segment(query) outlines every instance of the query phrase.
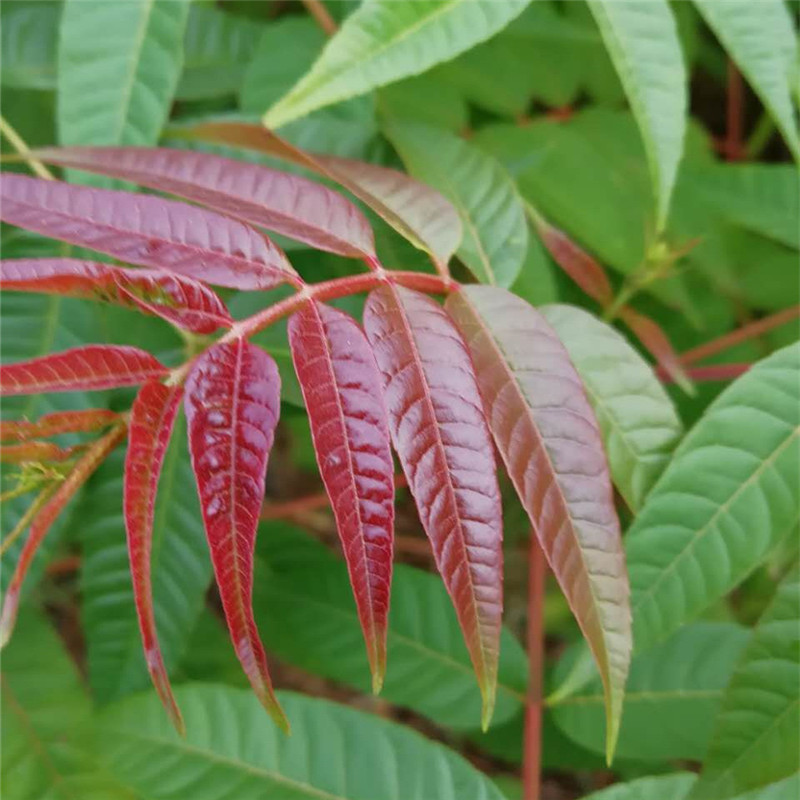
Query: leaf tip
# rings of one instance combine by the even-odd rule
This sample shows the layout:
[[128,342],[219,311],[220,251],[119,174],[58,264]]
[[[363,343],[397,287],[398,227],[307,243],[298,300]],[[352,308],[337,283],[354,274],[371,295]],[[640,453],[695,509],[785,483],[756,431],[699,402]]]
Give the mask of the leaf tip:
[[0,649],[4,648],[10,639],[16,619],[19,600],[19,594],[16,590],[10,589],[6,595],[0,615]]
[[496,698],[496,681],[487,681],[481,683],[482,706],[481,721],[481,729],[484,734],[488,731],[494,711]]
[[173,694],[168,675],[159,650],[146,654],[151,679],[161,702],[164,707],[173,726],[182,738],[186,738],[186,727],[181,712]]

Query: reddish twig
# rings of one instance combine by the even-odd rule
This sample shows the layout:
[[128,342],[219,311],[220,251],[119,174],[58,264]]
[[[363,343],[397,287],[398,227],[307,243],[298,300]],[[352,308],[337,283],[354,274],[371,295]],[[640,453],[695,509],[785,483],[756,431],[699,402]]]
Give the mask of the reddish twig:
[[742,128],[743,120],[743,85],[742,76],[731,59],[728,63],[727,114],[727,126],[724,150],[726,157],[730,162],[740,160],[744,157]]
[[758,337],[771,330],[800,317],[800,304],[781,311],[759,320],[748,324],[732,332],[684,352],[680,356],[680,361],[684,364],[690,364],[707,358],[741,343]]
[[[687,375],[692,381],[699,382],[709,382],[733,380],[746,372],[751,368],[752,364],[748,363],[730,363],[695,367],[689,367],[685,370]],[[667,374],[665,370],[659,365],[656,369],[658,376],[663,383],[670,383],[674,382],[673,377]]]
[[321,0],[302,0],[303,4],[308,12],[315,20],[328,37],[336,33],[338,27],[336,23]]
[[541,769],[542,680],[544,660],[544,639],[543,618],[544,590],[547,564],[544,553],[534,531],[531,531],[529,566],[527,642],[529,665],[528,692],[525,719],[523,772],[524,800],[540,800]]

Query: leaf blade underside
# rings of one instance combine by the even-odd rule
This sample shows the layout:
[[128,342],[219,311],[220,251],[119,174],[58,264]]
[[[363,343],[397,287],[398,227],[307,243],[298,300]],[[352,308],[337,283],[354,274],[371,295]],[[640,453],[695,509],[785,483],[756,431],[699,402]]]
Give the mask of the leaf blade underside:
[[595,656],[605,688],[607,721],[607,757],[611,759],[616,741],[631,650],[630,615],[624,557],[609,473],[598,426],[578,375],[558,337],[536,310],[504,289],[470,285],[449,296],[446,305],[470,348],[495,442],[555,574]]
[[187,380],[184,399],[192,463],[214,570],[234,649],[257,697],[278,726],[288,732],[288,722],[275,698],[264,650],[258,634],[252,610],[253,555],[258,519],[264,497],[266,468],[280,409],[280,379],[275,361],[260,348],[240,338],[232,342],[216,344],[197,359]]
[[366,643],[375,693],[381,688],[386,665],[386,637],[392,569],[394,506],[394,471],[386,413],[381,398],[382,393],[381,378],[368,343],[357,323],[345,313],[311,301],[289,320],[288,331],[293,360],[307,408],[318,465],[332,504]]
[[483,696],[482,724],[486,728],[494,705],[502,608],[502,516],[493,450],[470,357],[457,331],[440,306],[413,290],[386,286],[371,292],[365,307],[364,326],[383,378],[385,400],[394,447],[398,453],[424,527],[432,545],[437,565],[455,606]]

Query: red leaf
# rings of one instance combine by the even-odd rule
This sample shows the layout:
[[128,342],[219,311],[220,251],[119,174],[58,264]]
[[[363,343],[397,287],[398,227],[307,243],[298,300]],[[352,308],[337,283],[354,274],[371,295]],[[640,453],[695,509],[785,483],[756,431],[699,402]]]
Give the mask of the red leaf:
[[7,589],[0,615],[0,647],[4,646],[10,637],[16,618],[21,587],[30,564],[43,540],[53,523],[67,503],[95,470],[124,438],[125,430],[124,426],[119,426],[110,431],[90,446],[52,496],[35,516],[28,539],[23,547]]
[[657,323],[629,307],[625,306],[619,310],[619,316],[628,326],[647,349],[656,359],[663,371],[687,394],[694,395],[695,389],[681,362],[680,358],[672,346],[667,336]]
[[73,185],[5,173],[0,184],[0,218],[8,223],[77,245],[103,252],[130,263],[166,269],[214,284],[242,289],[267,289],[294,278],[295,274],[282,252],[265,236],[237,220],[193,206],[152,196]]
[[150,354],[133,347],[121,346],[89,345],[26,361],[2,366],[0,373],[0,396],[6,396],[44,392],[96,390],[140,384],[152,378],[159,378],[168,374],[168,369]]
[[24,441],[38,437],[48,437],[64,433],[89,432],[107,427],[120,419],[120,415],[115,412],[102,409],[90,409],[77,411],[56,412],[42,416],[38,421],[32,422],[25,420],[6,420],[0,421],[0,441]]
[[345,313],[319,303],[310,302],[291,318],[288,326],[289,340],[295,367],[306,404],[319,468],[333,508],[366,643],[375,692],[382,686],[386,662],[386,633],[391,581],[394,507],[393,465],[386,412],[382,402],[382,382],[370,347],[357,323]]
[[216,578],[231,637],[238,657],[260,701],[281,728],[288,731],[288,723],[274,695],[264,650],[258,635],[252,611],[253,554],[259,514],[264,496],[266,467],[279,414],[280,377],[274,360],[260,348],[240,339],[212,347],[197,359],[186,383],[185,404],[193,469],[196,477],[202,512]]
[[410,289],[386,286],[371,292],[364,310],[364,325],[382,375],[391,434],[425,529],[432,544],[437,565],[453,601],[479,681],[483,700],[483,726],[487,727],[494,705],[502,608],[502,516],[493,449],[470,356],[457,330],[438,303]]
[[123,505],[134,597],[147,667],[157,692],[175,727],[182,734],[185,729],[181,714],[173,695],[159,645],[153,608],[150,564],[155,502],[161,470],[183,391],[182,387],[150,382],[142,387],[131,409],[124,477]]
[[584,292],[606,308],[613,300],[613,290],[603,267],[591,256],[573,241],[562,231],[549,223],[529,205],[529,211],[538,234],[555,261]]
[[430,253],[438,264],[446,265],[460,244],[462,228],[458,213],[449,201],[433,189],[396,170],[355,160],[310,153],[295,147],[260,125],[237,122],[202,123],[183,131],[180,135],[242,147],[266,153],[307,168],[338,183],[356,196],[417,247]]
[[51,442],[31,441],[18,444],[0,446],[0,463],[25,463],[34,462],[41,463],[49,461],[63,461],[73,456],[75,452],[74,448],[65,449]]
[[198,152],[153,148],[109,148],[48,149],[37,151],[37,157],[46,162],[85,170],[119,178],[195,201],[209,207],[322,249],[345,256],[362,258],[375,255],[372,229],[364,215],[354,204],[333,190],[307,179],[261,166]]
[[511,293],[495,287],[468,286],[448,297],[446,307],[465,337],[473,357],[489,421],[498,448],[550,564],[596,658],[606,690],[608,730],[607,745],[610,757],[616,740],[631,649],[631,624],[628,583],[610,476],[599,428],[579,377],[557,335],[535,309]]
[[28,291],[91,299],[99,299],[140,310],[164,318],[182,328],[199,333],[210,333],[221,327],[228,328],[233,322],[222,300],[208,287],[196,280],[161,270],[133,269],[119,268],[106,263],[64,258],[46,259],[24,259],[0,261],[0,280],[5,290]]

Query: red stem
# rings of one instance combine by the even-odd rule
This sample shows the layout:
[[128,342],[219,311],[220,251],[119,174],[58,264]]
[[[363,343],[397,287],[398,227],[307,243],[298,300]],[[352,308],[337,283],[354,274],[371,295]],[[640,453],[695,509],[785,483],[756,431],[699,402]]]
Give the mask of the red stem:
[[523,778],[524,792],[524,800],[540,800],[541,769],[542,682],[544,651],[543,611],[546,570],[546,559],[535,532],[531,531],[529,567],[527,643],[529,664],[528,693],[525,720]]
[[[696,382],[707,382],[732,380],[747,372],[753,365],[749,363],[728,363],[686,368],[685,372],[690,379]],[[674,383],[674,378],[670,375],[659,365],[655,369],[660,380],[665,383]]]
[[684,364],[689,364],[706,358],[741,343],[755,338],[800,316],[800,305],[798,305],[781,311],[757,321],[748,324],[732,332],[689,350],[680,355],[680,361]]
[[743,155],[742,139],[743,107],[743,88],[742,77],[732,60],[728,60],[727,130],[724,150],[728,161],[737,161],[742,159]]

